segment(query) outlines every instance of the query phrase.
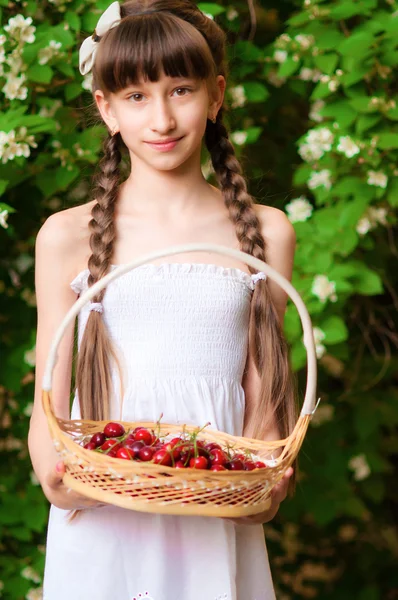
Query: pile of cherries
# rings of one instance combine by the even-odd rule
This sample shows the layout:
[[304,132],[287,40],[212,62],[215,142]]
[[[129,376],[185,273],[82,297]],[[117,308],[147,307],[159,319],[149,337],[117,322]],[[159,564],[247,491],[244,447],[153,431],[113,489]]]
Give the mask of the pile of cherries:
[[115,422],[108,422],[102,432],[95,433],[87,442],[87,437],[82,443],[84,448],[99,452],[115,458],[152,463],[182,469],[189,468],[216,471],[237,471],[244,470],[249,471],[268,466],[263,462],[258,460],[249,453],[235,452],[232,447],[228,446],[224,448],[219,444],[214,442],[208,442],[198,439],[198,435],[204,428],[199,429],[190,434],[184,432],[179,436],[166,440],[167,436],[160,436],[158,431],[142,427],[137,427],[130,431],[126,431],[122,424]]

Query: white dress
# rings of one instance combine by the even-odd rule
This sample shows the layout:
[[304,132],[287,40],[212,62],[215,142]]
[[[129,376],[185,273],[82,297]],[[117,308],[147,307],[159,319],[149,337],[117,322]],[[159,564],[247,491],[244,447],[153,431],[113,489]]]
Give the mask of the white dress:
[[[108,285],[103,301],[103,316],[112,340],[124,360],[125,392],[121,416],[118,380],[113,377],[117,392],[111,407],[111,419],[156,421],[163,411],[162,422],[204,424],[210,420],[212,427],[236,435],[242,435],[245,399],[241,383],[247,356],[250,307],[256,277],[240,269],[205,263],[146,263],[121,276]],[[262,525],[237,525],[229,521],[212,517],[162,515],[133,511],[109,505],[84,511],[77,520],[68,525],[67,512],[52,505],[49,518],[43,596],[44,600],[199,600],[274,600],[275,597]],[[87,288],[88,269],[77,275],[70,285],[77,294]],[[89,312],[87,303],[79,313],[78,334],[79,345]],[[77,394],[72,405],[71,418],[80,418]]]

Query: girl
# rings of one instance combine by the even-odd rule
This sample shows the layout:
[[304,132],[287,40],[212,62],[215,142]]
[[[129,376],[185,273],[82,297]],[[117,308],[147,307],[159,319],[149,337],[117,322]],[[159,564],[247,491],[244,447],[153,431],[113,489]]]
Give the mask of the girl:
[[[80,293],[103,277],[109,270],[144,253],[174,245],[195,242],[216,243],[238,249],[265,260],[287,278],[291,277],[295,240],[293,228],[282,211],[253,203],[223,120],[227,68],[225,62],[225,33],[189,0],[133,0],[120,5],[115,1],[103,14],[94,33],[80,47],[80,73],[92,72],[94,102],[109,131],[92,202],[51,215],[39,232],[36,245],[36,286],[38,315],[35,404],[29,434],[29,445],[33,466],[51,506],[48,531],[44,586],[44,600],[131,600],[141,598],[157,600],[267,600],[275,598],[262,525],[273,518],[286,495],[292,468],[273,492],[271,508],[264,514],[235,520],[204,517],[180,517],[136,512],[97,503],[66,488],[62,481],[65,468],[56,455],[41,405],[41,384],[44,365],[55,330]],[[82,309],[79,318],[76,393],[70,415],[69,402],[74,327],[64,334],[53,379],[53,398],[56,414],[62,418],[156,420],[163,411],[163,422],[203,424],[209,420],[217,429],[236,435],[276,440],[289,434],[296,420],[292,381],[282,329],[287,296],[261,273],[252,273],[244,263],[204,253],[191,253],[139,266],[113,282]],[[209,152],[220,188],[208,184],[201,171],[202,138]],[[121,182],[122,152],[129,158],[130,174]],[[72,523],[68,520],[70,509],[84,509]]]

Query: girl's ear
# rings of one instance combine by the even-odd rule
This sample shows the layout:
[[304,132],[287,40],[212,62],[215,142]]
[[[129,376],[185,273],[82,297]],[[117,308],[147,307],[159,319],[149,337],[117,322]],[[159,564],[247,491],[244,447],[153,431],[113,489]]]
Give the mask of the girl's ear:
[[222,75],[218,75],[216,79],[216,84],[212,91],[212,99],[209,105],[209,113],[211,117],[215,117],[223,103],[226,85],[226,80]]
[[110,130],[112,131],[116,128],[118,128],[118,123],[115,116],[110,102],[105,97],[101,90],[97,89],[94,93],[95,100],[99,111],[104,121]]

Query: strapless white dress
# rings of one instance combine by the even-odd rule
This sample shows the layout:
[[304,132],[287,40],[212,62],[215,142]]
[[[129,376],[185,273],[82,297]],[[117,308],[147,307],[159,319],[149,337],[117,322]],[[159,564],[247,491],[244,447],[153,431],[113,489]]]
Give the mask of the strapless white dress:
[[[163,412],[162,422],[202,425],[209,421],[214,428],[236,435],[242,435],[245,401],[242,379],[247,356],[250,307],[255,278],[241,269],[203,263],[165,263],[141,265],[110,283],[103,299],[103,317],[112,340],[122,359],[125,390],[122,404],[117,375],[112,373],[116,393],[111,405],[111,419],[156,421]],[[275,596],[262,525],[238,525],[226,520],[210,517],[160,515],[128,510],[112,506],[87,510],[69,525],[67,521],[68,512],[51,505],[48,527],[43,595],[44,600],[198,600],[274,600]],[[77,294],[87,289],[88,270],[84,270],[70,284]],[[78,320],[78,344],[81,339],[89,312],[87,303],[80,312]],[[80,418],[77,393],[71,410],[71,418]]]

